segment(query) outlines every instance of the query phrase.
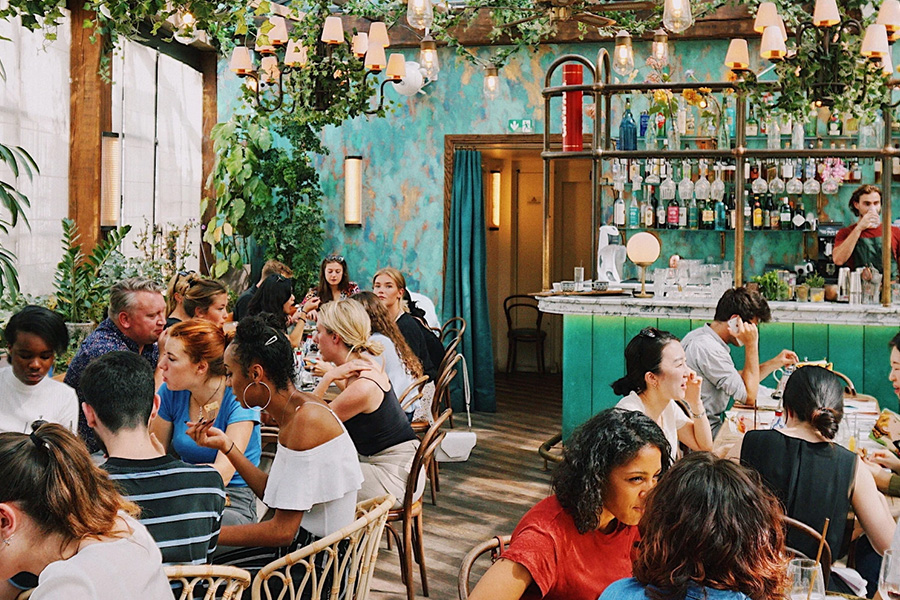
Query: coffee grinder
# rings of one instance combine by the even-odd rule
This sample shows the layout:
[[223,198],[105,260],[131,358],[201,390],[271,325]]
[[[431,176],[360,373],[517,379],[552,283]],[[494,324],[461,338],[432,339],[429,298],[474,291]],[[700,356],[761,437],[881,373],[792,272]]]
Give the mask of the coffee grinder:
[[830,283],[835,281],[837,276],[837,267],[833,261],[834,240],[839,230],[843,227],[843,223],[839,222],[820,222],[818,225],[817,235],[818,243],[818,257],[815,263],[816,272],[823,276]]

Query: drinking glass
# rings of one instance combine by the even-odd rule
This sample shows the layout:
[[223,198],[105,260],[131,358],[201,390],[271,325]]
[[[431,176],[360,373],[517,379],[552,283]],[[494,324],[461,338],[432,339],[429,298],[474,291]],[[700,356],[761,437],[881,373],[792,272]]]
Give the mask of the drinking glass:
[[900,552],[890,549],[884,553],[881,567],[879,577],[878,589],[883,600],[898,600],[900,597]]
[[791,600],[825,600],[825,591],[821,566],[811,559],[792,559],[789,564],[787,573],[789,581]]
[[581,291],[581,287],[584,280],[584,267],[574,267],[574,279],[577,291]]

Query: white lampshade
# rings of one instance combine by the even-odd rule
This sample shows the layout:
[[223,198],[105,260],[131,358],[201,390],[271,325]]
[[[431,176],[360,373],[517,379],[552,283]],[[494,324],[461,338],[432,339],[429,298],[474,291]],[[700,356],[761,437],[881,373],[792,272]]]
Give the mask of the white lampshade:
[[660,242],[657,237],[648,232],[640,232],[630,237],[626,246],[626,251],[628,258],[638,265],[645,266],[653,263],[659,258],[661,249]]
[[612,66],[614,71],[621,76],[626,76],[634,70],[634,59],[632,47],[632,40],[630,34],[624,30],[620,30],[616,35],[615,42],[615,46]]
[[121,139],[118,133],[110,132],[103,132],[101,139],[101,194],[100,223],[101,227],[118,227],[120,218],[121,198]]
[[663,66],[668,64],[668,37],[664,29],[659,29],[655,31],[651,47],[651,54],[658,63]]
[[324,24],[321,39],[325,43],[334,45],[343,43],[344,39],[343,29],[341,19],[339,16],[333,16],[333,15],[326,18]]
[[261,42],[261,39],[268,39],[261,31],[257,36],[254,48],[257,53],[262,54],[275,54],[275,47],[271,43],[267,43]]
[[436,43],[430,35],[426,35],[420,44],[420,52],[419,61],[424,70],[424,74],[429,80],[433,81],[437,79],[440,70],[440,66],[436,47]]
[[769,26],[764,30],[760,48],[760,56],[765,59],[772,60],[781,60],[786,56],[787,52],[785,42],[778,27],[774,26]]
[[365,32],[357,32],[352,39],[352,53],[358,58],[363,58],[368,50],[368,34]]
[[870,58],[880,58],[889,54],[889,48],[887,32],[885,25],[876,23],[868,26],[862,43],[861,52],[862,56]]
[[399,53],[392,53],[389,58],[387,65],[386,74],[387,79],[398,81],[403,78],[406,72],[405,63],[405,59],[403,55]]
[[883,71],[884,75],[890,77],[893,73],[893,67],[892,63],[891,54],[889,53],[881,58],[881,64]]
[[361,220],[362,170],[362,156],[346,156],[344,162],[344,187],[345,201],[344,212],[345,226],[361,226]]
[[836,0],[816,0],[813,15],[813,24],[818,27],[828,27],[840,23],[841,19]]
[[383,47],[388,47],[390,43],[385,23],[381,22],[374,22],[370,25],[370,29],[368,33],[368,39],[369,45],[380,45]]
[[883,0],[882,4],[879,10],[876,22],[878,24],[884,25],[889,35],[900,30],[900,0]]
[[281,16],[276,15],[269,18],[269,22],[272,26],[268,33],[269,42],[273,45],[282,45],[288,42],[288,33],[285,19]]
[[749,53],[747,40],[743,39],[732,39],[729,45],[725,60],[725,66],[732,70],[739,71],[749,69]]
[[762,34],[767,26],[776,25],[781,18],[778,14],[776,5],[772,2],[762,2],[758,7],[754,24],[754,31]]
[[409,25],[416,29],[423,29],[430,28],[433,23],[433,9],[431,0],[407,0],[407,20]]
[[387,63],[384,47],[379,44],[369,44],[364,63],[365,69],[370,70],[375,72],[379,72],[385,68]]
[[264,56],[261,60],[261,71],[264,76],[263,78],[265,81],[272,80],[276,80],[280,75],[280,71],[277,57],[273,56]]
[[286,66],[297,67],[301,67],[306,65],[308,61],[308,52],[305,46],[303,46],[301,42],[294,40],[289,41],[285,52],[284,63]]
[[690,27],[694,21],[690,4],[690,0],[665,0],[663,16],[663,24],[665,28],[674,33],[681,33]]
[[499,95],[499,69],[495,66],[491,65],[486,67],[484,73],[483,92],[486,99],[491,101],[496,99]]
[[253,71],[253,64],[249,49],[245,46],[236,46],[233,50],[229,63],[229,67],[231,71],[238,75],[247,75]]

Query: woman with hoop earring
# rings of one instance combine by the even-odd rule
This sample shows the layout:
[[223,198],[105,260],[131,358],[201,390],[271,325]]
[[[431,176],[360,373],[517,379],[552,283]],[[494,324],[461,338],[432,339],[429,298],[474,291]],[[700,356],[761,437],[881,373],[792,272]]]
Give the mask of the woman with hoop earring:
[[338,417],[317,397],[298,391],[293,384],[295,365],[291,344],[283,332],[269,325],[263,317],[253,316],[242,319],[223,357],[228,381],[242,405],[259,410],[266,409],[279,426],[278,448],[269,473],[265,473],[249,460],[228,433],[208,422],[190,423],[189,433],[199,445],[214,449],[226,457],[258,497],[275,512],[272,519],[256,523],[222,527],[218,547],[231,547],[213,559],[218,564],[234,565],[255,572],[268,563],[351,524],[354,520],[357,492],[362,485],[363,477],[353,442]]
[[237,473],[226,455],[212,449],[197,445],[190,435],[188,422],[208,422],[225,431],[249,459],[258,464],[261,456],[260,417],[258,412],[241,406],[226,379],[226,371],[223,359],[227,337],[220,328],[210,322],[201,320],[191,320],[174,325],[168,331],[168,340],[159,360],[158,371],[164,380],[158,391],[160,406],[158,417],[152,420],[150,430],[166,452],[174,451],[183,461],[193,464],[210,464],[219,472],[226,487],[227,500],[222,525],[233,525],[256,522],[256,498],[246,481]]

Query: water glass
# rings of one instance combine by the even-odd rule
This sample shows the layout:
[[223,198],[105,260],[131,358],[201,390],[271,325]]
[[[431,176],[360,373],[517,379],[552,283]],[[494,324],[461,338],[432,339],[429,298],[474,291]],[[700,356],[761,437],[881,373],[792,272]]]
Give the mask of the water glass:
[[812,559],[798,559],[790,560],[787,571],[790,588],[791,600],[825,600],[825,591],[821,566]]
[[900,552],[889,548],[884,554],[880,571],[878,587],[882,600],[897,600],[900,596]]
[[574,275],[573,279],[574,279],[576,285],[577,291],[581,291],[580,288],[584,280],[584,267],[574,267]]

